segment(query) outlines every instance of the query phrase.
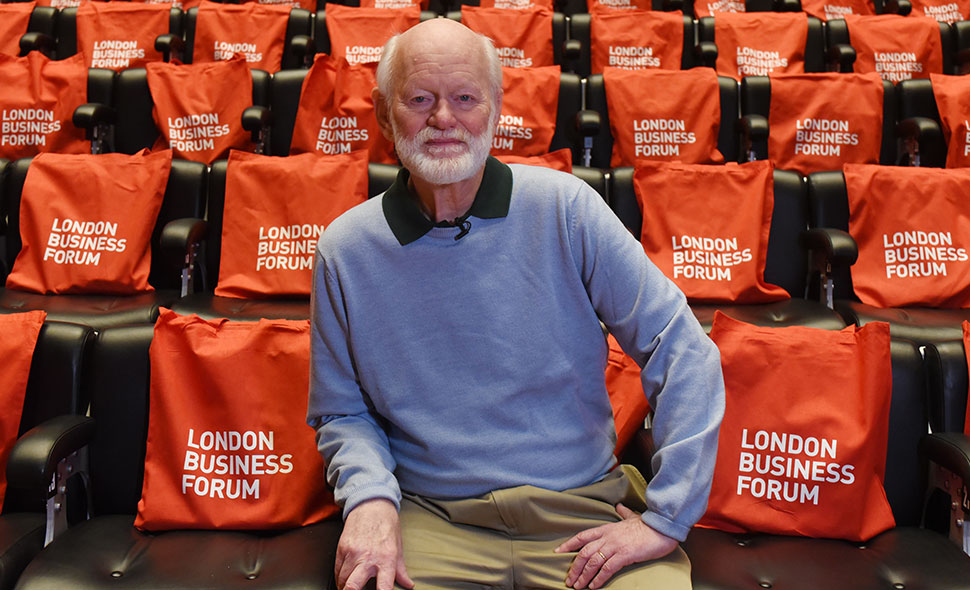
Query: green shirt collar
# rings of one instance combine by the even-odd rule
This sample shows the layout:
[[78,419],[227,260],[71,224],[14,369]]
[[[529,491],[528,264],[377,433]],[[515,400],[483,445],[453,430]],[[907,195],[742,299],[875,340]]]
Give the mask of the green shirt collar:
[[[391,230],[401,245],[406,245],[424,236],[436,224],[426,217],[412,197],[408,188],[409,171],[402,167],[395,181],[385,193],[382,200],[383,213]],[[512,177],[511,168],[489,155],[486,162],[482,181],[467,215],[483,219],[503,218],[507,216],[511,199]]]

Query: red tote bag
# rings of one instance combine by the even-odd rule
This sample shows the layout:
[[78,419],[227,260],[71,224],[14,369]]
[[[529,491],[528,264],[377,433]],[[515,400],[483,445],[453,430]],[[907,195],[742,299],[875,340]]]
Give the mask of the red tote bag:
[[697,0],[694,5],[695,18],[708,17],[731,13],[746,13],[746,4],[744,0]]
[[316,448],[314,430],[305,423],[309,377],[309,321],[268,320],[241,322],[179,315],[163,307],[157,320],[150,350],[151,372],[149,419],[143,488],[134,525],[141,530],[194,529],[273,529],[297,527],[317,522],[337,513],[337,507],[325,482],[323,461]]
[[541,9],[510,11],[498,8],[485,8],[470,6],[462,6],[461,13],[462,23],[472,30],[488,37],[494,42],[502,66],[508,68],[521,68],[554,66],[552,35],[553,12],[549,10]]
[[970,307],[970,261],[968,255],[970,228],[970,204],[967,200],[967,188],[970,184],[970,169],[949,169],[847,165],[844,169],[849,210],[849,232],[858,244],[858,259],[851,269],[854,292],[863,303],[880,307],[899,307],[910,306],[956,308]]
[[572,152],[567,147],[559,150],[545,154],[533,156],[501,155],[495,156],[501,161],[507,164],[517,163],[551,168],[563,172],[572,173]]
[[13,160],[46,152],[71,153],[90,153],[90,144],[85,140],[84,131],[74,126],[72,121],[74,109],[86,102],[87,72],[82,55],[77,55],[58,61],[50,60],[36,50],[19,59],[0,54],[0,111],[0,157]]
[[148,83],[154,104],[153,115],[160,134],[152,149],[172,149],[176,157],[206,163],[227,155],[230,149],[245,149],[251,145],[251,135],[242,128],[241,119],[243,111],[252,104],[252,77],[244,61],[238,57],[230,61],[187,65],[164,63],[151,63],[146,66]]
[[804,73],[805,49],[809,23],[804,13],[777,13],[761,12],[739,14],[720,14],[715,19],[715,39],[718,49],[716,68],[719,74],[740,78],[751,75],[763,76],[778,73]]
[[653,69],[679,70],[681,66],[684,34],[684,23],[682,15],[678,12],[613,11],[607,12],[599,11],[591,15],[591,70],[593,74],[603,73],[605,68],[612,67],[632,70]]
[[291,8],[287,6],[261,4],[253,2],[237,5],[217,3],[206,0],[201,5],[198,11],[192,63],[204,63],[229,60],[238,55],[242,56],[249,68],[275,72],[280,69],[284,48],[285,36]]
[[710,336],[720,349],[726,396],[726,408],[719,435],[716,466],[707,512],[698,525],[736,533],[751,532],[864,541],[896,525],[883,488],[892,384],[889,325],[879,322],[833,331],[804,327],[771,328],[748,325],[717,312]]
[[802,0],[802,9],[808,14],[823,20],[843,19],[847,15],[875,15],[874,7],[869,0]]
[[856,59],[853,66],[854,72],[861,73],[875,72],[883,79],[894,83],[911,78],[928,78],[931,73],[942,73],[942,44],[939,25],[935,20],[924,18],[901,18],[897,15],[862,16],[846,15],[846,19],[852,47],[856,50]]
[[643,218],[640,240],[647,254],[658,268],[680,288],[691,301],[718,303],[763,303],[788,299],[789,295],[783,288],[765,282],[764,275],[773,205],[773,177],[771,164],[765,161],[711,166],[640,161],[634,173],[634,187]]
[[7,462],[18,435],[32,359],[40,331],[46,318],[46,312],[41,310],[0,315],[0,356],[3,360],[4,367],[0,374],[0,505],[2,505],[7,485],[6,476]]
[[392,142],[383,135],[376,118],[371,92],[376,85],[375,71],[376,63],[350,65],[343,58],[334,58],[324,55],[317,55],[312,66],[303,81],[290,149],[291,154],[310,152],[326,155],[341,154],[363,149],[368,151],[370,162],[396,164],[397,160]]
[[19,211],[22,246],[5,284],[9,288],[39,293],[133,294],[153,290],[148,281],[151,261],[150,240],[160,210],[171,165],[172,153],[168,151],[147,154],[144,150],[135,155],[115,154],[89,155],[40,154],[31,162],[24,184]]
[[546,9],[552,11],[554,10],[554,4],[553,0],[481,0],[479,6],[486,8],[496,8],[510,10],[529,10],[535,8]]
[[379,62],[384,45],[393,35],[403,32],[420,22],[420,8],[416,6],[393,10],[377,8],[352,7],[327,3],[326,8],[326,25],[331,44],[331,56],[344,58],[351,64]]
[[970,15],[970,3],[965,0],[914,0],[912,3],[912,11],[911,15],[917,16],[918,15],[929,17],[938,21],[952,24],[959,21],[967,20]]
[[611,160],[612,167],[631,166],[638,160],[681,161],[687,163],[722,163],[724,159],[717,146],[721,114],[719,86],[716,73],[711,68],[698,68],[682,71],[629,71],[606,67],[604,71],[604,82],[610,119],[610,126],[614,139]]
[[612,408],[617,439],[615,453],[618,457],[642,427],[651,408],[643,390],[641,378],[641,369],[632,358],[625,353],[613,336],[608,335],[608,356],[605,374],[606,386]]
[[769,109],[769,158],[778,168],[795,170],[803,174],[823,170],[838,170],[846,163],[879,163],[882,138],[882,119],[884,90],[882,82],[873,74],[820,73],[821,74],[777,75],[771,77],[771,103]]
[[37,2],[18,2],[12,3],[0,4],[0,54],[12,56],[18,56],[20,52],[19,42],[22,35],[26,33],[32,11]]
[[503,95],[502,110],[491,150],[492,155],[508,155],[535,156],[547,153],[555,131],[560,81],[560,66],[548,66],[540,68],[503,68]]
[[118,71],[129,68],[143,67],[147,62],[163,60],[162,53],[155,49],[155,41],[158,36],[169,33],[170,7],[165,5],[121,2],[87,2],[77,9],[77,43],[79,52],[83,54],[87,67],[112,69]]
[[962,76],[950,76],[932,73],[930,77],[936,104],[941,118],[942,128],[947,146],[946,167],[951,168],[966,167],[970,166],[970,77]]
[[366,151],[334,156],[322,156],[311,153],[280,158],[233,151],[228,162],[219,273],[215,294],[219,296],[250,298],[273,297],[308,297],[311,290],[311,268],[316,245],[321,234],[332,221],[346,210],[366,200],[368,181]]

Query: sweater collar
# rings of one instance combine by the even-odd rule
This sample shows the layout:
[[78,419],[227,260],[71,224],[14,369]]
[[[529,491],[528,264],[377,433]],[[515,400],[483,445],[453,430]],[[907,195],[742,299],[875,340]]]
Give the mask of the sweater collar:
[[[401,245],[406,245],[420,238],[437,225],[426,217],[412,197],[408,188],[409,170],[402,168],[393,184],[385,193],[382,200],[382,207],[385,218],[393,233]],[[467,215],[483,219],[490,219],[506,217],[508,213],[511,199],[512,179],[511,169],[490,155],[486,162],[481,184]]]

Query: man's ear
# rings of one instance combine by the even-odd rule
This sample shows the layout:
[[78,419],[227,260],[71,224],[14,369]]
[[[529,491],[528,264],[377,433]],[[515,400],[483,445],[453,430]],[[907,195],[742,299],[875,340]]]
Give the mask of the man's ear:
[[390,113],[388,112],[387,103],[384,97],[376,87],[372,89],[372,101],[374,105],[376,118],[382,133],[386,139],[392,142],[394,140],[392,127],[390,123]]
[[494,120],[494,126],[496,130],[499,122],[502,110],[504,94],[504,90],[500,89],[497,94],[494,101],[496,113],[493,118]]

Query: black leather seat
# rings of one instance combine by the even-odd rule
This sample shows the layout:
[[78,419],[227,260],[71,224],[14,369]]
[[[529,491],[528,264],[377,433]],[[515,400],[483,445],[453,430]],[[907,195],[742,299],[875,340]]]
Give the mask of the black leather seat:
[[[771,139],[771,131],[768,124],[772,98],[770,76],[749,76],[741,80],[740,89],[741,116],[740,129],[742,157],[746,159],[769,159],[768,144]],[[895,130],[897,116],[895,94],[892,83],[883,81],[883,101],[881,139],[879,163],[887,165],[895,164],[897,157],[897,146]],[[816,86],[819,92],[826,92],[821,81]],[[843,96],[831,96],[832,101],[844,100]]]
[[[589,76],[586,85],[586,108],[599,114],[600,120],[599,131],[592,136],[591,165],[599,167],[609,167],[614,141],[610,124],[610,119],[605,86],[602,73]],[[738,113],[739,105],[738,82],[730,77],[718,76],[721,119],[718,134],[717,147],[727,162],[738,162],[741,156],[739,145]]]
[[912,165],[932,167],[945,167],[947,155],[947,148],[944,138],[941,119],[930,79],[922,78],[916,79],[904,80],[896,84],[899,123],[896,129],[903,143],[900,149],[900,163],[904,165]]
[[[568,22],[566,16],[560,12],[553,12],[551,38],[554,64],[562,67],[564,71],[573,71],[567,65],[567,61],[576,57],[566,50],[565,43],[567,35]],[[461,13],[460,8],[450,11],[445,15],[450,19],[461,23]],[[463,2],[462,5],[474,6],[479,3]]]
[[[776,326],[802,325],[827,329],[841,329],[846,325],[837,314],[818,302],[805,299],[808,270],[805,251],[800,244],[799,237],[807,226],[804,183],[801,176],[791,171],[774,170],[774,207],[770,231],[765,272],[765,281],[783,287],[791,296],[790,300],[758,305],[748,304],[690,304],[692,310],[706,331],[710,331],[715,311],[719,310],[736,319],[757,325]],[[613,171],[611,180],[610,205],[629,230],[639,238],[642,224],[642,218],[633,185],[633,168],[621,168]]]
[[968,364],[963,339],[929,343],[924,347],[924,355],[927,371],[930,428],[934,432],[943,432],[960,433],[966,432],[966,422],[968,399]]
[[[820,19],[807,15],[808,29],[804,51],[804,72],[826,72],[825,40],[823,23]],[[715,17],[703,17],[697,20],[699,64],[714,68],[718,53],[723,49],[717,47],[715,36]],[[713,45],[714,50],[710,51]]]
[[[923,344],[931,342],[960,338],[962,334],[962,321],[970,319],[970,309],[943,309],[924,307],[881,308],[861,303],[854,295],[850,266],[854,261],[854,257],[848,263],[835,251],[830,261],[833,290],[834,309],[850,324],[864,325],[873,321],[889,322],[893,338],[903,338]],[[841,238],[852,240],[848,233],[849,208],[844,175],[839,171],[827,171],[810,174],[808,178],[810,211],[810,223],[813,228],[833,229],[844,233]],[[818,255],[824,257],[825,248],[817,248]]]
[[[595,17],[583,11],[569,17],[569,33],[568,38],[578,42],[578,55],[574,60],[575,67],[574,72],[585,78],[592,74],[592,54],[593,50],[591,41],[592,21]],[[696,65],[695,56],[695,27],[693,19],[685,14],[683,18],[684,27],[683,32],[683,44],[681,58],[681,69],[688,69]],[[604,47],[599,51],[605,51]]]
[[[280,69],[286,69],[308,67],[312,62],[314,51],[311,39],[313,18],[313,12],[302,8],[293,8],[288,19],[285,36],[282,41],[284,49]],[[198,17],[198,7],[193,7],[186,11],[185,22],[184,50],[182,54],[182,63],[193,63],[194,43]]]
[[[829,52],[839,47],[852,47],[850,27],[845,20],[841,19],[826,21],[826,45]],[[937,73],[960,73],[954,70],[954,61],[955,43],[953,31],[948,23],[939,22],[939,27],[942,46],[942,72]],[[919,21],[925,16],[909,20]]]
[[[59,10],[54,29],[56,41],[56,59],[63,59],[79,52],[77,34],[77,7],[70,7]],[[183,11],[179,8],[172,7],[170,11],[168,33],[179,37],[183,36]],[[165,34],[163,30],[160,35]]]
[[[313,24],[313,36],[315,48],[318,53],[322,53],[331,54],[331,44],[330,35],[327,23],[325,8],[318,7]],[[422,10],[420,16],[421,22],[438,17],[438,13],[431,10]],[[344,4],[339,2],[336,4]]]
[[970,473],[967,455],[945,448],[950,441],[937,435],[927,437],[926,384],[922,359],[917,346],[911,342],[894,341],[892,345],[893,387],[885,479],[886,493],[896,521],[895,527],[864,543],[761,534],[733,534],[695,527],[683,545],[691,560],[693,585],[696,590],[729,589],[754,587],[805,590],[823,588],[854,590],[892,588],[932,588],[936,590],[965,589],[970,581],[970,558],[942,532],[921,528],[928,477],[925,461],[940,461],[951,467],[964,465],[962,473]]
[[0,517],[0,588],[6,590],[13,587],[19,575],[29,562],[43,547],[45,543],[47,505],[44,501],[48,484],[43,480],[39,489],[31,485],[39,479],[23,472],[20,460],[34,450],[49,449],[49,445],[32,443],[45,439],[46,433],[74,423],[69,416],[81,416],[87,409],[87,393],[82,386],[82,376],[86,373],[89,352],[95,336],[91,328],[74,324],[47,321],[41,329],[31,363],[19,433],[24,442],[10,453],[7,470],[7,487],[4,497],[3,513]]
[[[149,281],[156,291],[135,295],[47,295],[25,292],[6,288],[0,289],[0,313],[10,313],[38,309],[46,310],[50,319],[79,323],[99,329],[106,326],[137,322],[152,322],[157,318],[159,306],[169,304],[180,295],[181,283],[179,269],[184,263],[187,248],[199,239],[196,219],[201,219],[204,209],[206,166],[200,163],[175,160],[172,165],[161,210],[151,239],[152,265]],[[21,159],[10,165],[10,172],[4,183],[4,208],[8,221],[6,240],[6,257],[8,268],[12,269],[14,261],[22,246],[19,225],[19,214],[21,194],[31,159]],[[170,225],[174,220],[183,220]]]
[[[174,302],[170,308],[182,315],[195,313],[205,318],[229,318],[239,320],[257,320],[261,318],[286,319],[309,319],[310,311],[308,298],[289,298],[251,299],[217,296],[213,294],[219,274],[227,173],[228,163],[225,159],[212,163],[209,179],[207,223],[207,234],[203,257],[200,261],[204,286],[200,292],[188,295]],[[369,164],[368,177],[369,182],[368,196],[372,197],[384,191],[393,183],[399,168],[391,165]]]
[[[154,104],[148,83],[146,70],[142,68],[133,68],[119,73],[115,83],[112,103],[116,113],[113,131],[113,151],[129,154],[133,154],[142,149],[151,148],[160,134],[153,118],[153,110]],[[253,80],[252,97],[254,105],[266,105],[268,101],[268,89],[271,76],[266,71],[254,69],[250,71]]]
[[339,519],[285,531],[230,531],[202,530],[141,533],[132,526],[142,488],[149,393],[149,348],[154,330],[151,324],[104,329],[94,348],[89,382],[92,394],[91,414],[97,429],[89,440],[92,518],[71,527],[46,548],[27,566],[16,587],[20,590],[60,588],[92,589],[197,588],[329,588],[332,583],[335,548],[340,528]]

